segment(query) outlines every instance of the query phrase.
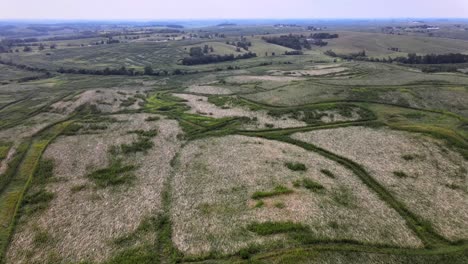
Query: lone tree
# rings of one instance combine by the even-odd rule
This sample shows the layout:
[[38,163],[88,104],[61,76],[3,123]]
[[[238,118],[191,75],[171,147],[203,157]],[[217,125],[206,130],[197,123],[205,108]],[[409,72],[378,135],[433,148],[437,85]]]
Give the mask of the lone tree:
[[152,67],[148,65],[149,66],[145,66],[144,70],[144,74],[147,75],[151,75],[155,72],[153,72],[153,68]]

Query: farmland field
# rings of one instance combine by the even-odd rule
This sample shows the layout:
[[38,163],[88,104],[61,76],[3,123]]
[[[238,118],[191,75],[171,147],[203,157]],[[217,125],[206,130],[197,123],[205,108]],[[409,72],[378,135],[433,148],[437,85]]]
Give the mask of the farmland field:
[[[429,34],[407,30],[396,34],[385,33],[391,22],[380,21],[349,24],[326,22],[322,28],[290,24],[175,26],[124,24],[117,26],[84,24],[76,27],[45,31],[40,36],[12,41],[8,36],[0,37],[0,45],[11,50],[0,54],[0,263],[120,264],[131,263],[381,263],[460,264],[468,262],[468,45],[464,34],[454,32],[458,26],[440,22],[440,31]],[[30,34],[31,30],[17,24],[15,34]],[[444,63],[426,63],[425,59],[441,59]],[[445,62],[456,56],[467,61]]]

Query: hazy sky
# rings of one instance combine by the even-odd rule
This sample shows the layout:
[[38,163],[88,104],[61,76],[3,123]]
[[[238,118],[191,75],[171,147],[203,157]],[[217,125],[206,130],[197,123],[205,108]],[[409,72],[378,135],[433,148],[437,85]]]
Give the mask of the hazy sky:
[[333,0],[200,0],[68,0],[0,0],[0,19],[135,19],[190,19],[231,18],[378,18],[421,17],[425,18],[436,17],[445,17],[468,18],[468,0]]

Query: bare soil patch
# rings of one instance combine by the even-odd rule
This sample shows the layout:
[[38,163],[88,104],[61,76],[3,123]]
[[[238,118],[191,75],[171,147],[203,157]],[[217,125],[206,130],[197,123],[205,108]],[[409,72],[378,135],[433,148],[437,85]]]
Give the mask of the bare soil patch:
[[431,222],[435,229],[448,239],[455,240],[468,238],[468,181],[468,162],[457,153],[445,147],[442,142],[416,134],[386,129],[377,129],[361,127],[348,127],[295,134],[294,138],[311,143],[351,159],[364,166],[372,176],[392,192],[396,198],[403,202],[418,215]]
[[[173,182],[172,210],[173,230],[173,241],[178,248],[188,254],[208,253],[212,251],[231,253],[253,243],[268,243],[274,241],[285,241],[286,237],[280,235],[270,236],[259,236],[247,230],[246,226],[252,222],[279,221],[291,221],[306,224],[318,238],[339,239],[352,239],[363,242],[387,244],[409,247],[420,247],[421,243],[407,227],[403,219],[372,192],[352,173],[338,164],[321,156],[293,145],[269,140],[239,136],[229,136],[220,138],[210,138],[191,142],[182,149]],[[251,198],[255,192],[274,190],[279,184],[294,191],[261,199],[264,205],[257,208],[258,199]],[[304,179],[322,184],[323,188],[318,192],[293,184]],[[293,171],[284,164],[288,162],[297,162],[306,165],[306,171]],[[326,176],[321,170],[330,170],[335,177]]]

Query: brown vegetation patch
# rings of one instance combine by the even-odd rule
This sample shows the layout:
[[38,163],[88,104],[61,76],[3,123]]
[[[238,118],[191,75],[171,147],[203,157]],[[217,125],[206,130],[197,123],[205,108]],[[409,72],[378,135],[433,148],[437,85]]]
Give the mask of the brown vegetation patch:
[[0,140],[18,143],[23,139],[32,136],[44,128],[51,124],[61,120],[65,118],[65,116],[61,114],[53,113],[43,112],[25,120],[22,124],[8,129],[0,130]]
[[99,89],[97,90],[89,90],[82,93],[69,100],[59,101],[51,106],[54,111],[62,113],[69,114],[76,110],[79,107],[86,104],[96,106],[99,111],[109,113],[117,112],[124,109],[139,109],[139,103],[143,102],[143,99],[133,96],[137,95],[137,91],[141,92],[144,90],[128,89]]
[[[26,219],[21,219],[8,252],[9,263],[30,263],[34,261],[44,262],[52,253],[64,263],[84,261],[103,261],[120,248],[111,242],[118,237],[134,231],[144,218],[161,210],[161,194],[163,183],[171,171],[170,162],[181,144],[176,137],[180,132],[176,121],[164,119],[154,122],[144,121],[149,115],[143,114],[112,116],[123,122],[113,123],[102,133],[95,135],[62,136],[49,146],[44,154],[44,158],[53,160],[55,164],[54,171],[55,180],[46,185],[47,190],[56,196],[50,203],[49,208],[39,215],[34,215]],[[109,163],[109,149],[113,146],[134,141],[137,136],[128,131],[158,129],[158,135],[151,139],[155,146],[146,153],[131,154],[124,157],[123,162],[137,167],[133,172],[135,179],[132,184],[113,188],[97,188],[86,176],[97,169],[107,167]],[[43,229],[54,241],[45,247],[34,247],[35,228]]]
[[232,90],[231,92],[229,89],[222,87],[207,85],[193,85],[186,89],[186,91],[195,93],[204,94],[211,94],[215,95],[216,94],[223,95],[232,94]]
[[[182,149],[173,184],[172,218],[173,222],[173,241],[179,249],[188,254],[206,253],[212,251],[231,253],[252,243],[265,243],[286,238],[280,236],[266,237],[257,235],[244,229],[252,222],[279,221],[299,222],[307,225],[318,238],[339,239],[352,239],[364,242],[389,244],[410,247],[418,247],[422,244],[407,227],[403,219],[372,192],[352,173],[338,164],[321,156],[293,145],[269,140],[239,136],[229,136],[220,138],[212,138],[195,141],[189,144]],[[275,191],[280,185],[294,192],[283,192],[261,199],[252,199],[255,192]],[[289,162],[302,163],[308,168],[304,171],[292,171],[284,165]],[[295,181],[316,182],[323,186],[323,190],[312,190],[306,184],[296,185]],[[334,178],[325,175],[321,172],[324,168],[334,173]]]
[[190,113],[214,117],[214,118],[233,117],[247,117],[251,118],[252,122],[244,127],[247,129],[260,129],[268,127],[284,128],[293,127],[302,127],[307,125],[306,123],[286,116],[284,116],[277,118],[268,115],[266,111],[251,111],[247,109],[235,106],[231,107],[229,106],[222,108],[215,105],[209,102],[207,97],[188,94],[173,94],[176,96],[186,100],[186,104],[191,107]]
[[259,76],[242,75],[240,76],[234,76],[226,78],[226,81],[232,83],[241,83],[239,84],[263,81],[280,82],[290,82],[294,81],[303,80],[303,78],[296,77],[276,76],[271,76],[267,75]]
[[468,162],[458,154],[444,147],[443,143],[420,135],[386,129],[377,129],[362,127],[348,127],[295,134],[294,138],[315,144],[333,152],[351,159],[364,166],[372,176],[392,192],[396,198],[403,202],[416,213],[432,223],[436,230],[449,239],[455,240],[468,238],[468,184]]

